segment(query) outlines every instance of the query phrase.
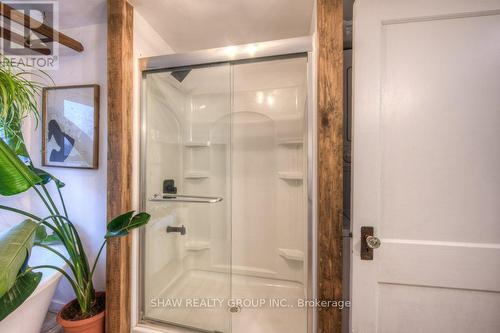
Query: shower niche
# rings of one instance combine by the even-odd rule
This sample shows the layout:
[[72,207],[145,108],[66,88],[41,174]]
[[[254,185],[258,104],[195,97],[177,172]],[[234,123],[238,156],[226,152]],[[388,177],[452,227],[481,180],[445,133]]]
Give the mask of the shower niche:
[[142,208],[152,215],[151,221],[144,229],[141,236],[140,319],[145,322],[203,332],[303,333],[308,331],[308,309],[297,306],[298,300],[309,297],[309,271],[307,169],[307,54],[289,56],[203,65],[144,72],[142,100],[141,189]]

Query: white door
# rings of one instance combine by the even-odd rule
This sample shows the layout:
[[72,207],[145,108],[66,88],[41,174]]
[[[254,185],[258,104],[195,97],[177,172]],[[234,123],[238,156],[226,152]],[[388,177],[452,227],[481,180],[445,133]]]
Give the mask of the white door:
[[[356,0],[354,19],[353,244],[352,328],[354,333],[439,333],[500,333],[500,0]],[[363,226],[373,226],[382,244],[374,252],[372,261],[360,259],[361,238],[359,229]]]

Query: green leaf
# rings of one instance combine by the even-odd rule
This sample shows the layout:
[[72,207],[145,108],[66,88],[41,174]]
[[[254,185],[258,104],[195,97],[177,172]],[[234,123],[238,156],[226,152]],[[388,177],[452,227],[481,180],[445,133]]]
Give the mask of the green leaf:
[[15,154],[25,159],[26,160],[30,160],[30,157],[28,153],[24,141],[21,126],[20,120],[16,119],[12,119],[9,130],[5,131],[4,140],[7,145],[15,152]]
[[9,196],[18,194],[26,191],[35,185],[42,182],[41,178],[26,166],[12,150],[3,140],[0,140],[0,195]]
[[53,82],[47,74],[42,71],[38,71],[31,68],[27,69],[13,64],[0,54],[0,129],[6,142],[16,154],[20,156],[24,159],[29,160],[29,156],[25,146],[21,131],[23,120],[30,116],[35,122],[35,127],[39,121],[39,115],[37,102],[37,98],[40,94],[43,85],[32,81],[34,77],[40,82],[45,79],[49,79]]
[[40,242],[47,238],[48,235],[47,234],[46,228],[45,226],[40,224],[37,228],[35,234],[35,241],[39,241]]
[[22,304],[34,291],[40,282],[42,277],[42,273],[37,271],[37,273],[30,271],[30,272],[19,275],[15,281],[14,285],[0,298],[0,322],[5,318]]
[[14,226],[0,234],[0,297],[4,295],[14,284],[16,280],[16,277],[29,256],[33,245],[38,224],[30,220],[26,220],[23,222]]
[[128,225],[128,224],[133,216],[134,212],[135,211],[130,211],[128,212],[123,214],[116,217],[111,221],[108,223],[107,227],[107,231],[110,232],[116,232],[122,230],[124,226]]
[[41,169],[37,168],[33,166],[29,166],[29,167],[37,176],[41,178],[43,186],[44,185],[45,185],[51,181],[53,180],[58,188],[61,188],[65,186],[65,183],[64,183],[55,177],[51,174]]
[[36,244],[49,245],[53,245],[60,244],[62,243],[60,239],[55,233],[51,234],[47,234],[47,229],[44,225],[40,224],[39,224],[36,230],[35,235],[35,242]]
[[53,245],[62,244],[62,242],[60,238],[55,234],[50,234],[52,235],[49,235],[40,241],[41,244],[46,245]]
[[107,229],[106,238],[119,237],[127,235],[130,231],[134,229],[142,226],[148,223],[151,216],[148,214],[143,212],[136,214],[138,215],[133,216],[134,211],[130,211],[115,218],[108,224]]

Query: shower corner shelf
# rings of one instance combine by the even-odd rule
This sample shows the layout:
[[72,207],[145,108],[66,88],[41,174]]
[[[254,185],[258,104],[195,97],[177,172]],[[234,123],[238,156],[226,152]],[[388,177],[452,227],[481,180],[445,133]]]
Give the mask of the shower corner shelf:
[[285,259],[287,260],[296,261],[304,261],[304,254],[302,251],[293,249],[279,248],[279,255]]
[[198,171],[187,171],[189,172],[185,172],[184,177],[186,179],[204,179],[209,178],[209,174],[208,172]]
[[303,179],[303,173],[301,172],[278,172],[278,176],[280,179],[287,180],[293,180],[302,181]]
[[185,247],[187,251],[201,251],[210,249],[210,243],[205,241],[189,241],[185,243]]
[[210,145],[210,141],[189,141],[184,143],[184,147],[189,148],[200,148],[209,147]]

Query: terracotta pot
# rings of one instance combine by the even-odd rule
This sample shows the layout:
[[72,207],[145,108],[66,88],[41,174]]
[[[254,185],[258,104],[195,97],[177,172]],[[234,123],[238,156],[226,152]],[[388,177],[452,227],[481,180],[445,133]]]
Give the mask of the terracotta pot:
[[[77,300],[75,299],[69,303],[64,306],[57,316],[57,321],[63,328],[65,333],[104,333],[105,329],[105,310],[99,313],[92,317],[86,319],[73,321],[63,319],[62,314],[65,310],[72,306]],[[105,293],[103,292],[97,292],[95,297],[104,297]]]

